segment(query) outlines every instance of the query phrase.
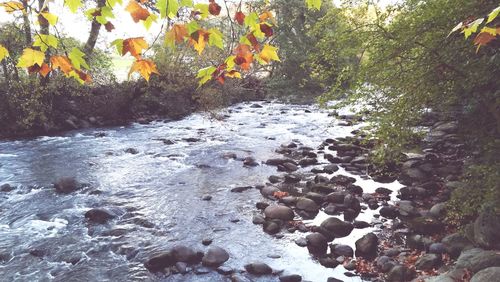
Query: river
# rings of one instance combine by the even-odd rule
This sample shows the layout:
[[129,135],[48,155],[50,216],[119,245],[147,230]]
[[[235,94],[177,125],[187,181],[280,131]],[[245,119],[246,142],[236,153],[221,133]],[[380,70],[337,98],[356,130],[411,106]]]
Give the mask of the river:
[[[259,102],[260,109],[249,103],[238,104],[223,111],[224,120],[213,119],[204,114],[196,113],[178,121],[157,121],[147,125],[136,124],[120,127],[91,129],[68,132],[60,136],[40,137],[34,139],[0,142],[0,184],[8,183],[18,188],[8,193],[0,192],[0,281],[228,281],[227,277],[214,272],[202,275],[192,273],[162,277],[152,275],[142,265],[152,253],[180,244],[206,250],[201,241],[205,238],[213,239],[213,245],[221,246],[229,252],[231,258],[224,265],[243,270],[243,265],[255,261],[265,262],[275,269],[284,269],[286,273],[299,274],[308,281],[326,281],[329,276],[348,281],[361,281],[360,277],[346,277],[342,266],[331,269],[322,266],[310,256],[307,250],[296,245],[294,240],[305,235],[297,232],[292,234],[284,233],[284,238],[278,239],[263,232],[261,226],[252,224],[252,215],[257,212],[255,204],[264,199],[258,190],[253,189],[240,193],[229,192],[233,187],[264,184],[269,176],[276,173],[276,168],[262,164],[255,167],[243,167],[241,161],[221,157],[226,153],[235,153],[240,158],[250,156],[261,162],[278,155],[275,151],[280,145],[291,141],[315,148],[325,139],[346,136],[359,126],[337,126],[334,118],[328,116],[328,111],[312,106],[288,105],[271,102]],[[77,192],[65,195],[55,193],[51,183],[62,176],[73,176],[89,187]],[[85,223],[84,212],[95,207],[110,209],[117,218],[105,225],[92,226]],[[376,187],[386,187],[397,191],[399,183],[382,184],[353,175],[367,193],[373,192]],[[354,229],[350,236],[334,241],[353,245],[355,240],[374,229]],[[358,218],[371,222],[373,218],[373,210],[362,211]],[[327,216],[321,213],[309,223],[319,223]],[[259,277],[254,281],[277,281],[277,277]],[[133,155],[124,151],[132,147],[139,152]],[[202,201],[203,195],[212,195],[212,201]],[[350,174],[341,169],[334,174]],[[171,140],[174,144],[168,145],[161,140]],[[95,137],[96,133],[105,133],[105,137]],[[108,230],[119,230],[113,236]],[[185,140],[193,137],[200,140]]]

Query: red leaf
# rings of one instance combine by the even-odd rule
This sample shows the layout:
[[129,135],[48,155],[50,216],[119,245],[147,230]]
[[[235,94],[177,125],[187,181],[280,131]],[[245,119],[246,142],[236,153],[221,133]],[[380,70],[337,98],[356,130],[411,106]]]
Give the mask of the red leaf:
[[115,29],[114,25],[110,22],[109,21],[104,25],[106,30],[106,31],[110,32]]
[[216,3],[215,2],[214,0],[210,0],[209,9],[210,14],[215,15],[213,16],[218,16],[220,14],[221,10],[221,6]]
[[236,13],[234,18],[238,23],[238,24],[242,25],[244,24],[244,20],[246,16],[245,15],[243,12],[239,11],[237,12]]
[[267,36],[265,37],[271,37],[273,35],[273,31],[272,27],[264,23],[262,24],[260,24],[260,28],[262,32]]

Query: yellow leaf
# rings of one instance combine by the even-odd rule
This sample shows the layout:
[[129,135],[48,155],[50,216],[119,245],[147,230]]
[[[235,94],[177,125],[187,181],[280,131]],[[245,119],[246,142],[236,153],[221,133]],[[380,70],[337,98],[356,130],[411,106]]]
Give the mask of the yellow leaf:
[[26,68],[30,67],[34,65],[42,66],[43,63],[45,58],[45,53],[42,52],[37,50],[34,50],[30,48],[24,48],[23,53],[19,59],[17,66],[20,67],[26,67]]
[[269,63],[273,60],[276,61],[280,61],[280,60],[277,53],[277,48],[272,46],[268,44],[265,44],[261,52],[259,53],[259,57],[265,64]]
[[44,12],[40,14],[48,21],[48,23],[52,26],[56,25],[58,20],[58,16],[55,15],[47,12]]
[[8,51],[4,46],[0,44],[0,63],[4,59],[9,56],[9,52]]
[[147,81],[149,81],[150,77],[151,74],[154,73],[159,74],[159,73],[156,66],[152,61],[144,59],[138,59],[132,65],[128,75],[130,79],[130,77],[132,73],[137,72]]
[[121,55],[123,56],[124,55],[128,52],[133,56],[137,58],[138,60],[141,56],[142,50],[148,48],[148,44],[144,39],[143,37],[138,37],[136,38],[130,38],[123,40],[123,46]]
[[66,76],[69,76],[71,71],[75,70],[74,69],[69,58],[64,56],[52,56],[50,60],[50,61],[52,65],[52,69],[54,69],[54,70],[59,68]]
[[12,13],[16,11],[24,10],[24,7],[22,3],[21,2],[13,1],[7,1],[9,2],[1,3],[0,2],[0,6],[4,7],[6,12],[8,13]]

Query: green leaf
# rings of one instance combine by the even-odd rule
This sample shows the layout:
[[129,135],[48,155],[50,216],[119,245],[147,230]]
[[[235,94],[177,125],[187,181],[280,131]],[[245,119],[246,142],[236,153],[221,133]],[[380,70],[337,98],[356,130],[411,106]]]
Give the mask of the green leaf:
[[321,0],[306,0],[306,3],[308,7],[308,9],[315,9],[320,10],[322,2]]
[[76,13],[79,7],[83,6],[81,0],[65,0],[65,4],[69,9],[72,13]]
[[470,24],[466,27],[464,28],[463,32],[465,36],[466,40],[471,34],[476,33],[479,26],[484,20],[484,18],[479,18]]
[[121,4],[124,2],[121,0],[108,0],[106,1],[108,5],[112,8],[113,7],[117,4]]
[[199,25],[197,21],[192,21],[187,24],[186,25],[187,31],[188,29],[188,34],[190,35],[194,32],[200,29]]
[[87,69],[89,69],[89,67],[84,58],[83,58],[85,55],[82,51],[75,47],[74,47],[68,56],[71,61],[71,62],[76,69],[79,70],[81,69],[81,65],[82,66]]
[[181,0],[180,5],[186,7],[192,8],[193,6],[193,0]]
[[226,70],[229,71],[233,70],[235,66],[235,62],[234,61],[236,58],[236,56],[232,55],[230,56],[225,60],[226,66]]
[[42,52],[44,52],[50,47],[57,48],[58,44],[58,40],[55,36],[51,35],[42,34],[38,34],[36,35],[35,36],[35,40],[33,44],[33,46],[39,47]]
[[256,12],[252,12],[245,17],[244,22],[245,26],[250,27],[252,27],[258,24],[259,22],[259,16]]
[[223,35],[219,30],[215,28],[212,28],[208,30],[209,34],[209,40],[208,42],[210,46],[215,46],[221,49],[224,49],[223,42]]
[[111,46],[115,46],[117,50],[117,52],[121,55],[123,55],[123,44],[124,40],[122,39],[117,39],[112,42],[111,41]]
[[160,16],[162,19],[166,17],[167,13],[167,0],[158,0],[156,4],[156,8],[160,11]]
[[204,19],[208,17],[209,15],[209,5],[207,4],[195,4],[194,6],[194,10],[200,13],[201,18]]
[[179,9],[179,4],[177,0],[167,0],[167,16],[171,19],[177,17],[177,13]]
[[149,30],[153,22],[157,22],[156,21],[158,17],[156,14],[150,14],[150,15],[144,22],[143,20],[143,24],[147,30]]
[[216,71],[216,67],[212,66],[205,68],[199,70],[197,76],[200,80],[199,83],[199,87],[200,87],[212,78],[212,74]]
[[53,26],[57,24],[58,18],[58,16],[54,15],[54,14],[46,12],[42,12],[41,15],[48,21],[49,25]]

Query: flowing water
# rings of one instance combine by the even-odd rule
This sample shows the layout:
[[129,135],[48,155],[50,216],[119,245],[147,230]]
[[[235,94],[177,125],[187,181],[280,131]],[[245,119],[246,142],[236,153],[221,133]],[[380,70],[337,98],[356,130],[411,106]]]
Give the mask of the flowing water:
[[[214,120],[197,113],[178,121],[160,121],[147,125],[134,124],[130,126],[76,131],[59,136],[4,142],[0,142],[0,184],[8,183],[19,187],[9,193],[0,192],[0,281],[228,281],[227,277],[214,272],[202,275],[192,273],[162,277],[152,275],[143,266],[144,261],[153,253],[181,244],[204,250],[208,249],[200,243],[205,238],[213,238],[213,245],[223,246],[231,255],[225,265],[241,270],[245,264],[256,261],[265,262],[275,269],[284,269],[286,273],[302,275],[306,281],[326,281],[329,276],[348,281],[361,281],[360,277],[346,277],[341,266],[334,269],[324,268],[308,254],[307,248],[298,247],[293,241],[304,234],[285,234],[284,238],[278,239],[264,233],[261,226],[252,224],[252,215],[257,212],[255,203],[264,199],[256,188],[240,193],[230,193],[231,188],[265,183],[268,176],[276,174],[275,167],[262,165],[250,168],[243,167],[242,161],[222,158],[223,153],[236,153],[239,158],[251,156],[260,162],[278,156],[274,151],[279,145],[293,140],[305,146],[317,147],[326,138],[347,136],[356,127],[336,126],[333,118],[327,112],[311,106],[300,106],[261,102],[262,108],[254,108],[249,104],[239,104],[227,109],[225,120]],[[87,183],[88,188],[66,195],[56,194],[50,183],[63,176],[75,176],[80,182]],[[86,223],[83,213],[95,207],[110,209],[117,217],[106,225],[91,226]],[[398,188],[399,184],[381,184],[355,176],[365,192],[372,192],[378,187]],[[354,229],[350,236],[333,241],[353,246],[355,240],[374,229]],[[358,219],[372,221],[373,212],[368,210],[361,213]],[[277,281],[276,277],[255,278],[255,281]],[[321,213],[312,223],[319,223],[328,216]],[[137,148],[138,154],[125,153],[126,148]],[[199,138],[199,142],[188,142],[183,139],[191,137]],[[161,139],[171,139],[175,143],[167,146]],[[214,196],[211,201],[200,200],[205,195]],[[98,138],[93,135],[98,132],[105,132],[106,136]],[[342,169],[335,174],[348,174]],[[280,255],[277,260],[269,255]]]

